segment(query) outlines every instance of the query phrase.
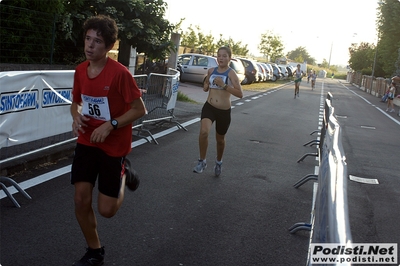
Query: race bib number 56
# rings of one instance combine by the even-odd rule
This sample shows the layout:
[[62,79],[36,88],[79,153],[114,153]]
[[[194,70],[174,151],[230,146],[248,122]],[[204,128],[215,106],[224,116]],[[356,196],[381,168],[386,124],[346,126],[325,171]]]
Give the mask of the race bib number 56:
[[83,102],[82,110],[82,114],[86,116],[94,118],[100,120],[107,121],[111,120],[108,101],[107,97],[94,97],[83,95],[82,96],[82,104]]

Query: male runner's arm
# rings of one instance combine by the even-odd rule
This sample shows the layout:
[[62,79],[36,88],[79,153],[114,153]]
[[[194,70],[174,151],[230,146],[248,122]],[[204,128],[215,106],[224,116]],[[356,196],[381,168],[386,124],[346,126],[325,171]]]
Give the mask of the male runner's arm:
[[[125,126],[132,123],[136,120],[145,115],[146,111],[144,103],[141,97],[136,99],[130,104],[131,108],[125,113],[119,117],[112,118],[118,121],[118,128]],[[90,141],[93,143],[100,142],[104,142],[106,138],[110,133],[114,129],[110,121],[107,121],[93,131],[92,136],[91,134]]]

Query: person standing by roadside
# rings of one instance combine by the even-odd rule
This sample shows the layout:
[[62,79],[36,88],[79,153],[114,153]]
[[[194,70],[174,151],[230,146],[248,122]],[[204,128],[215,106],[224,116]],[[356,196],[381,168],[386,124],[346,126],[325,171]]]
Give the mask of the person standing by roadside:
[[298,64],[294,74],[295,81],[294,79],[295,85],[294,98],[299,97],[299,88],[302,78],[304,74],[302,70],[300,68],[300,64]]
[[70,111],[73,119],[72,128],[74,136],[78,136],[71,171],[71,182],[74,186],[75,215],[87,244],[87,251],[83,257],[72,265],[79,266],[90,266],[103,265],[105,251],[101,244],[97,230],[97,221],[92,205],[93,188],[98,180],[98,210],[101,215],[107,218],[113,217],[121,206],[124,197],[125,185],[133,191],[139,186],[139,180],[126,157],[131,150],[132,132],[132,123],[146,113],[145,108],[139,88],[127,68],[107,56],[117,39],[118,29],[115,21],[107,16],[99,15],[87,19],[83,25],[84,33],[84,52],[87,60],[76,67],[73,86],[73,100]]
[[193,172],[202,173],[207,166],[206,157],[208,146],[208,138],[211,127],[215,120],[217,151],[216,163],[214,169],[215,176],[220,176],[222,169],[222,159],[225,147],[225,136],[231,123],[231,94],[241,99],[243,96],[243,92],[238,78],[236,72],[229,67],[229,65],[232,55],[232,53],[229,47],[222,47],[218,49],[217,55],[218,67],[210,68],[203,86],[203,91],[208,92],[208,97],[202,109],[199,138],[199,146],[200,156],[196,165],[193,170]]
[[395,111],[394,108],[393,100],[394,100],[395,93],[396,87],[395,89],[395,84],[393,81],[390,86],[388,91],[387,102],[387,107],[386,111],[389,111],[389,108],[391,108],[390,112],[394,112]]

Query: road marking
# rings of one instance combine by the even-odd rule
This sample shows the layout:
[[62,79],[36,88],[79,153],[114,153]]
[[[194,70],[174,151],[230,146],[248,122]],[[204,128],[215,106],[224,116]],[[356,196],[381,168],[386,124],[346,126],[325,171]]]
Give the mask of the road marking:
[[[18,184],[24,190],[40,184],[53,179],[62,175],[70,173],[71,168],[72,164],[66,166],[44,174],[25,181]],[[168,129],[153,135],[155,138],[159,138],[163,136],[167,135],[180,129],[176,126]],[[131,147],[136,147],[149,142],[145,139],[141,139],[136,141],[132,142]],[[181,124],[185,127],[200,121],[200,118],[196,118]],[[12,196],[19,191],[12,186],[6,188]],[[2,189],[0,192],[0,199],[8,197]],[[150,142],[151,138],[147,137]]]
[[371,179],[359,177],[351,175],[349,175],[349,179],[356,182],[360,183],[369,184],[379,184],[379,181],[376,179]]
[[361,128],[370,129],[374,129],[375,131],[376,128],[372,126],[361,126]]
[[[24,190],[29,188],[40,184],[53,179],[62,175],[70,173],[71,165],[67,165],[67,166],[60,168],[42,175],[33,178],[22,182],[18,184]],[[169,134],[178,130],[178,127],[173,127],[153,135],[156,139]],[[140,139],[131,143],[132,148],[142,145],[151,141],[151,137],[145,137],[147,138]],[[200,121],[200,118],[196,118],[181,124],[184,127]],[[13,186],[7,187],[8,192],[12,195],[19,191]],[[0,199],[8,197],[2,189],[0,192]],[[271,91],[265,93],[269,94],[280,90],[282,88],[278,88]],[[239,102],[234,105],[240,106],[244,104],[243,102]],[[230,107],[234,110],[235,106]],[[244,100],[249,102],[252,100]],[[286,85],[282,85],[283,88]]]
[[350,90],[350,88],[346,86],[342,83],[340,83],[341,85],[354,94],[359,97],[372,106],[373,106],[382,113],[394,122],[400,126],[400,121],[397,120],[388,114],[380,108],[374,105],[363,97],[357,93],[352,90]]

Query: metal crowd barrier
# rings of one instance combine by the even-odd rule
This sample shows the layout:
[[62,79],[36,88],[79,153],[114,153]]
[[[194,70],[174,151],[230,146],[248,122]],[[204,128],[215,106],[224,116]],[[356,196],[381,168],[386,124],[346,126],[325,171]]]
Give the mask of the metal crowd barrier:
[[[318,144],[320,148],[323,145],[320,145],[319,144],[321,144],[321,142],[320,138],[324,137],[325,130],[327,126],[330,114],[331,102],[331,101],[333,97],[332,95],[329,91],[326,98],[324,107],[323,124],[321,128],[321,130],[316,130],[309,134],[312,135],[318,132],[320,137],[316,139],[310,141],[302,145],[305,146],[310,145],[310,146]],[[317,157],[319,153],[309,153],[305,154],[297,161],[298,163],[302,161],[307,157],[309,156],[313,156]]]
[[[310,135],[315,134],[313,133],[319,132],[319,137],[304,144],[302,145],[304,146],[317,144],[318,145],[318,149],[316,153],[307,153],[303,155],[300,159],[298,159],[297,163],[302,162],[306,157],[310,156],[319,157],[322,152],[323,143],[330,115],[333,114],[333,109],[331,103],[333,97],[332,95],[329,91],[325,100],[324,109],[323,120],[322,125],[320,130],[313,131]],[[310,180],[316,180],[318,179],[318,175],[314,173],[315,174],[309,174],[300,179],[299,181],[294,184],[294,187],[297,188],[299,187]]]
[[[148,75],[133,75],[139,88],[142,92],[142,97],[147,110],[147,114],[133,123],[132,130],[138,132],[137,136],[145,138],[150,142],[148,138],[139,134],[142,132],[147,132],[150,138],[158,145],[157,141],[150,131],[149,125],[159,125],[165,122],[170,122],[175,123],[177,127],[186,131],[188,130],[178,122],[174,120],[175,116],[173,115],[179,83],[179,72],[173,69],[169,69],[169,75],[151,73]],[[15,160],[59,146],[75,141],[77,138],[71,138],[66,140],[42,147],[33,150],[0,160],[0,166]],[[16,183],[13,179],[4,176],[0,176],[0,186],[4,192],[4,196],[7,196],[13,203],[17,207],[21,207],[17,201],[8,190],[5,184],[9,183],[27,199],[31,199],[31,196]]]
[[309,180],[318,180],[318,182],[314,182],[313,196],[310,223],[297,223],[290,227],[289,231],[293,234],[300,230],[306,230],[310,231],[310,243],[306,265],[312,265],[310,249],[311,244],[316,243],[336,243],[347,244],[352,242],[348,212],[347,191],[347,166],[344,151],[342,145],[342,135],[340,126],[334,115],[334,108],[331,103],[332,95],[328,94],[325,104],[324,111],[324,122],[321,128],[321,134],[319,142],[318,154],[319,160],[318,174],[311,177],[307,176],[303,178],[294,185],[297,188]]
[[[174,111],[176,98],[179,82],[179,72],[173,69],[169,69],[170,74],[162,74],[152,73],[147,76],[143,75],[133,76],[137,82],[139,87],[142,91],[142,96],[147,112],[141,119],[137,120],[133,126],[133,130],[137,132],[136,136],[144,138],[150,142],[149,138],[154,141],[155,144],[159,144],[150,131],[150,128],[158,127],[166,122],[173,123],[180,129],[187,131],[187,129],[175,120]],[[146,132],[148,136],[141,135],[142,132]]]

